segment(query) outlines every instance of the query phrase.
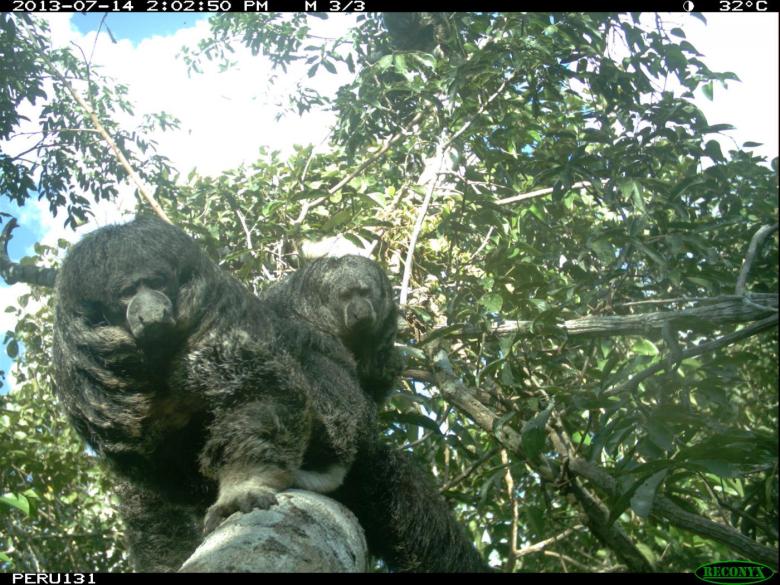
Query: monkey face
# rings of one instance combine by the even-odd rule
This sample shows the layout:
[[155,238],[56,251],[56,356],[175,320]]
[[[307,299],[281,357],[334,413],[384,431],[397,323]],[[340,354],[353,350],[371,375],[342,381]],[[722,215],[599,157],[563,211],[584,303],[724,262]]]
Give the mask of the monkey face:
[[319,284],[319,293],[326,319],[330,323],[329,328],[354,352],[360,343],[372,337],[385,326],[384,321],[393,310],[392,290],[389,282],[379,266],[371,260],[357,256],[345,256],[338,258],[330,258],[323,261],[322,272],[316,279],[308,279]]
[[134,266],[128,266],[107,280],[103,280],[103,289],[95,291],[83,286],[82,295],[76,300],[76,314],[80,315],[87,325],[93,328],[107,327],[121,329],[132,336],[139,347],[148,347],[167,337],[175,330],[176,320],[174,304],[178,283],[174,275],[158,266],[156,271],[139,270],[138,266],[144,266],[138,258],[139,263]]
[[374,306],[376,299],[372,300],[371,289],[369,286],[359,285],[360,286],[344,288],[337,293],[342,314],[338,319],[340,322],[343,333],[357,332],[371,329],[376,322],[376,313]]
[[94,351],[110,352],[119,347],[134,346],[146,352],[167,353],[200,316],[193,317],[193,308],[201,304],[193,290],[198,289],[197,279],[192,276],[198,272],[200,254],[195,244],[177,230],[159,230],[159,222],[138,219],[134,229],[106,228],[88,236],[71,250],[63,265],[59,277],[59,311],[63,319],[76,319],[83,329],[100,335],[103,343],[90,342]]

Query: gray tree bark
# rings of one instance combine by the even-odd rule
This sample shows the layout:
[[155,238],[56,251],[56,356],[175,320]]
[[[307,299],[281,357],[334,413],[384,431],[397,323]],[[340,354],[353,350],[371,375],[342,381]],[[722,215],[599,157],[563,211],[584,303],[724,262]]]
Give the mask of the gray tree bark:
[[237,511],[208,536],[181,568],[181,572],[365,572],[368,567],[367,547],[363,531],[354,515],[338,502],[319,494],[297,490],[290,490],[277,495],[279,504],[265,510],[257,510],[244,514]]

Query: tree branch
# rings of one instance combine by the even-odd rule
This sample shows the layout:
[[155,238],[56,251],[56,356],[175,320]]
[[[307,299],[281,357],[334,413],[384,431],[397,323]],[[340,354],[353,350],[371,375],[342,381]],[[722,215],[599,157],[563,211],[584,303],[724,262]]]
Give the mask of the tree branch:
[[516,557],[520,557],[542,551],[549,546],[554,544],[566,538],[573,533],[584,527],[578,524],[578,525],[568,528],[562,532],[552,537],[527,546],[517,552]]
[[[504,205],[542,196],[553,193],[554,188],[545,188],[526,193],[512,196],[494,201],[493,203],[497,205]],[[588,181],[582,181],[573,184],[568,188],[572,190],[591,186],[592,183]]]
[[236,215],[241,225],[244,232],[247,249],[251,252],[253,249],[251,231],[246,222],[245,218],[235,197],[230,193],[225,193],[225,195],[231,208]]
[[142,196],[159,217],[168,223],[172,223],[143,182],[114,140],[105,128],[92,108],[76,90],[66,76],[62,74],[48,57],[42,40],[38,39],[41,58],[46,64],[51,75],[63,84],[68,92],[88,116],[94,127],[109,147],[120,164],[124,168]]
[[10,218],[0,234],[0,274],[9,285],[21,282],[47,287],[54,287],[57,270],[52,268],[45,268],[34,266],[17,264],[11,261],[8,254],[8,243],[12,237],[12,232],[18,225],[15,218]]
[[[445,350],[428,348],[426,352],[433,366],[433,372],[437,387],[445,398],[470,417],[482,428],[491,433],[507,448],[525,459],[521,446],[521,436],[507,424],[499,425],[499,418],[476,398],[473,393],[455,376]],[[776,569],[778,565],[776,550],[755,542],[731,527],[721,525],[683,510],[665,497],[658,495],[654,501],[652,513],[664,517],[676,526],[722,543],[750,559],[764,563]],[[597,466],[575,456],[573,452],[561,446],[555,433],[550,433],[551,438],[558,449],[563,449],[561,454],[568,457],[569,470],[583,477],[612,496],[617,496],[617,482],[609,473]],[[545,481],[555,481],[556,475],[542,457],[540,465],[533,467]]]
[[735,289],[735,293],[740,296],[745,294],[746,281],[751,267],[760,246],[766,237],[778,229],[778,222],[773,225],[766,225],[760,228],[753,236],[748,247],[744,262],[737,281]]
[[[689,328],[696,330],[707,330],[730,323],[739,323],[756,320],[777,313],[778,301],[778,293],[753,293],[749,295],[750,304],[744,303],[744,298],[736,295],[712,298],[721,300],[701,306],[673,311],[663,311],[630,315],[590,316],[565,321],[558,327],[569,336],[614,336],[660,332],[667,323],[677,330]],[[533,334],[534,321],[524,321],[508,320],[491,327],[488,332],[499,335],[512,333],[522,335]],[[481,328],[470,325],[462,325],[462,331],[469,336],[478,336],[484,332]],[[444,326],[432,330],[429,336],[435,336]]]
[[[665,518],[674,525],[707,538],[720,542],[741,554],[746,558],[766,564],[776,570],[778,566],[778,550],[757,543],[729,526],[725,526],[684,510],[665,497],[659,494],[654,499],[652,511],[653,515]],[[618,494],[617,481],[597,466],[579,458],[569,455],[569,469],[579,475],[587,479],[596,486],[615,498]]]
[[449,148],[456,139],[462,135],[485,110],[503,91],[509,83],[515,80],[516,75],[512,75],[501,83],[498,89],[482,104],[480,106],[473,116],[457,131],[453,134],[443,146],[444,151]]
[[298,490],[288,490],[278,494],[278,504],[269,510],[257,509],[245,514],[235,513],[210,534],[183,565],[179,572],[364,572],[368,569],[366,540],[356,518],[346,507],[321,494]]
[[635,388],[639,383],[662,370],[665,370],[685,359],[713,351],[758,334],[770,329],[774,330],[778,323],[778,315],[775,314],[739,330],[720,337],[712,341],[681,351],[671,364],[665,360],[657,363],[637,374],[629,380],[604,391],[600,395],[605,397],[617,395]]
[[632,572],[653,572],[653,567],[637,548],[622,528],[617,522],[609,523],[609,510],[598,498],[573,479],[568,487],[586,514],[588,527],[595,536],[616,553]]
[[311,201],[305,201],[300,212],[298,217],[292,222],[295,225],[301,224],[311,208],[318,206],[329,197],[337,192],[345,185],[377,160],[404,136],[408,135],[409,131],[422,119],[423,112],[419,112],[406,127],[392,136],[384,142],[382,146],[355,169],[335,185],[328,190],[327,195],[318,198]]
[[[439,147],[433,158],[429,160],[420,177],[425,176],[429,170],[429,166],[437,165],[437,171],[431,173],[427,181],[428,187],[420,209],[419,209],[410,238],[405,259],[404,268],[399,298],[399,304],[402,308],[407,304],[407,300],[412,269],[414,252],[418,238],[424,222],[433,194],[438,183],[439,173],[443,165],[448,151],[446,147]],[[425,180],[420,182],[425,185]]]

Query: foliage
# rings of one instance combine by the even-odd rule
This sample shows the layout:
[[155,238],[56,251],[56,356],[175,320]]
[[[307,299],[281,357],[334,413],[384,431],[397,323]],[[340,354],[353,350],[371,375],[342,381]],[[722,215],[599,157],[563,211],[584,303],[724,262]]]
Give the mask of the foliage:
[[[54,313],[50,298],[42,299],[38,292],[20,297],[19,319],[13,337],[25,341],[24,366],[18,368],[14,392],[0,397],[0,434],[3,438],[0,451],[0,532],[3,536],[0,565],[7,569],[41,572],[72,572],[82,570],[127,570],[118,517],[107,493],[108,483],[93,455],[85,453],[82,442],[54,404],[50,383],[51,327]],[[39,310],[24,311],[42,302]]]
[[[212,177],[189,176],[185,184],[166,181],[156,195],[170,218],[193,234],[222,266],[258,290],[293,266],[300,241],[335,235],[371,242],[406,301],[403,337],[409,371],[383,416],[390,437],[430,465],[484,553],[498,568],[530,571],[638,569],[690,571],[704,562],[735,557],[733,542],[694,534],[652,508],[661,496],[704,518],[730,526],[760,544],[777,548],[777,335],[775,330],[680,360],[674,356],[743,327],[725,319],[699,319],[627,335],[571,334],[566,324],[579,318],[673,312],[732,294],[751,238],[761,225],[777,223],[777,166],[750,154],[751,142],[724,153],[713,137],[728,126],[708,122],[691,98],[736,77],[708,70],[682,30],[643,24],[635,14],[416,13],[425,34],[407,40],[375,15],[361,15],[344,39],[311,37],[312,16],[223,14],[211,17],[212,38],[185,54],[194,72],[212,58],[228,68],[231,49],[240,42],[283,68],[301,60],[312,77],[339,71],[350,78],[332,98],[303,85],[293,101],[296,108],[330,107],[339,114],[330,150],[322,154],[302,146],[288,159],[267,151],[253,164]],[[93,468],[73,457],[64,462],[53,441],[45,447],[19,436],[1,452],[47,453],[34,463],[70,476],[50,485],[86,485]],[[15,334],[28,347],[19,371],[37,373],[35,389],[47,387],[46,313],[25,317]],[[778,293],[777,242],[775,234],[760,247],[748,280],[751,293]],[[599,538],[581,496],[583,486],[609,509],[600,527],[623,530],[631,546],[624,549]],[[452,372],[483,410],[470,410],[449,395],[431,357],[443,349]],[[9,490],[17,495],[32,486],[42,499],[48,487],[30,482],[32,458],[19,455]],[[609,473],[615,490],[571,472],[566,458],[578,458]],[[14,120],[14,108],[41,87],[32,81],[2,96],[3,120]],[[35,418],[50,399],[26,395],[24,388],[5,399]],[[61,511],[56,524],[63,533],[97,515],[84,510]],[[122,173],[102,173],[105,183],[83,184],[96,197],[108,196]],[[110,167],[109,155],[96,150],[76,168]],[[17,526],[40,527],[44,519],[9,508]],[[524,547],[566,533],[542,552],[517,555]],[[33,567],[30,554],[9,548],[7,554],[18,567]],[[57,422],[40,423],[59,440],[70,437]],[[19,57],[33,69],[41,58],[32,48]],[[96,539],[77,549],[86,559],[101,547]],[[630,378],[660,364],[659,373],[632,384]],[[631,547],[644,557],[648,565],[632,562]],[[115,560],[110,553],[95,565],[106,568]],[[84,79],[84,67],[73,61],[73,74]],[[507,439],[511,430],[522,438],[516,446]],[[135,163],[143,169],[150,159],[139,155]],[[102,119],[112,120],[107,98]]]
[[[132,105],[128,100],[126,86],[102,75],[83,54],[76,56],[71,49],[51,49],[48,37],[48,24],[29,15],[6,14],[0,15],[0,52],[4,61],[14,63],[13,71],[4,67],[0,79],[0,140],[29,135],[29,147],[22,152],[11,155],[0,151],[0,192],[20,205],[32,195],[46,199],[53,214],[63,209],[66,213],[65,225],[76,226],[88,221],[90,202],[83,194],[91,194],[94,201],[114,199],[117,194],[117,185],[127,180],[127,172],[100,140],[98,132],[81,105],[73,99],[73,90],[83,95],[85,101],[131,162],[139,175],[163,192],[169,183],[170,169],[165,158],[155,153],[155,143],[147,137],[151,129],[177,127],[177,121],[163,113],[148,117],[134,130],[124,130],[117,121],[121,116],[134,114]],[[28,113],[31,109],[38,118],[33,126]]]

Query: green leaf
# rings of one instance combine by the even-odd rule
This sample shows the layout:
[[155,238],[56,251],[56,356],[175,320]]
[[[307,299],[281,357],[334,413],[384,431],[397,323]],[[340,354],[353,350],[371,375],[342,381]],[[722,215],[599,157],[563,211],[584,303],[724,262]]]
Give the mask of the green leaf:
[[0,503],[16,508],[22,511],[25,515],[29,516],[30,512],[29,500],[25,496],[20,494],[7,493],[0,497]]
[[481,305],[489,312],[494,313],[499,313],[503,306],[503,299],[501,295],[497,293],[487,293],[480,298],[479,303]]
[[668,470],[664,469],[654,474],[644,481],[636,490],[631,498],[630,503],[631,507],[637,515],[643,518],[647,518],[651,513],[655,495],[660,484],[667,475]]
[[707,127],[704,131],[704,133],[717,133],[722,132],[728,130],[734,130],[735,126],[728,124],[717,124]]
[[721,150],[720,144],[715,140],[711,140],[706,143],[704,150],[706,154],[710,157],[713,161],[718,162],[725,160]]
[[335,214],[321,227],[324,232],[330,232],[349,221],[354,214],[353,210],[349,208],[345,208]]
[[723,461],[712,459],[691,459],[684,466],[691,469],[700,468],[719,477],[725,478],[730,477],[742,477],[745,472],[744,467],[739,465]]
[[671,430],[657,420],[652,420],[646,425],[646,429],[648,436],[653,443],[667,452],[671,452],[674,447],[674,435]]
[[712,81],[709,81],[701,86],[703,92],[705,96],[708,100],[712,101],[714,97],[714,86]]
[[657,356],[659,352],[658,348],[650,341],[646,339],[642,339],[635,342],[631,347],[631,351],[639,355],[652,356]]
[[399,53],[394,56],[394,68],[397,73],[405,77],[407,76],[408,70],[405,56],[403,53]]
[[[659,482],[667,472],[667,468],[670,464],[666,461],[660,462],[660,461],[651,466],[641,466],[652,468],[652,473],[643,472],[637,481],[634,482],[613,501],[610,505],[610,512],[607,523],[610,525],[616,521],[619,516],[631,506],[634,498],[638,490],[644,486],[644,491],[641,497],[637,501],[640,510],[645,510],[648,504],[652,506],[655,490],[658,484],[654,482],[654,478],[660,476]],[[660,466],[664,467],[660,470],[653,469]]]
[[624,196],[631,199],[635,207],[640,213],[645,214],[646,210],[644,200],[642,196],[641,184],[633,180],[621,182],[620,187],[619,187]]
[[383,71],[387,69],[393,65],[394,61],[394,54],[389,54],[385,55],[376,62],[375,66],[379,71]]
[[410,413],[395,413],[392,419],[396,422],[421,427],[434,432],[440,433],[439,427],[435,420],[432,419],[420,414]]
[[705,279],[694,276],[686,276],[685,279],[707,290],[711,290],[713,283]]
[[[435,329],[429,334],[421,340],[419,341],[418,345],[421,346],[441,337],[443,337],[454,333],[459,332],[463,329],[462,325],[457,324]],[[424,359],[424,354],[420,353],[420,357]]]
[[544,448],[546,441],[546,432],[545,427],[552,411],[554,404],[552,400],[547,408],[540,412],[524,424],[521,431],[521,441],[525,455],[531,459],[536,459],[541,453]]

